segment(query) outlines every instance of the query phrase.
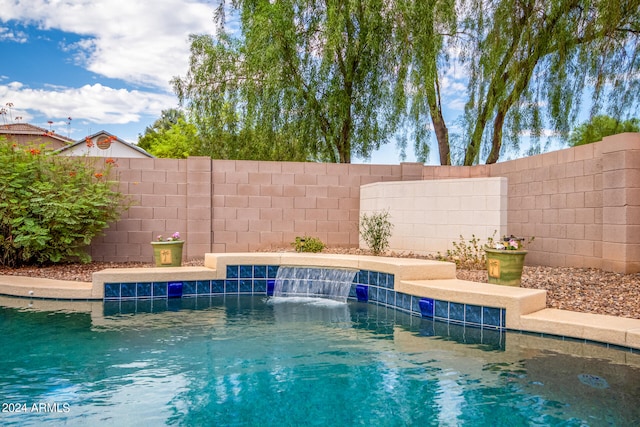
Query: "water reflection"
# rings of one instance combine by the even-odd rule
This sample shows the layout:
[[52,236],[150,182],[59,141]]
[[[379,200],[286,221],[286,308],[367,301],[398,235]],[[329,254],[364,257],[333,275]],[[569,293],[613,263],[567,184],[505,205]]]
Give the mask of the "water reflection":
[[228,296],[202,298],[104,303],[99,312],[39,311],[14,308],[0,308],[3,373],[0,384],[7,399],[29,401],[65,401],[72,406],[69,414],[13,414],[2,420],[7,425],[38,425],[46,421],[79,425],[141,421],[156,424],[202,425],[365,424],[370,425],[449,424],[454,425],[637,425],[640,418],[640,356],[593,346],[434,322],[373,304],[300,301]]

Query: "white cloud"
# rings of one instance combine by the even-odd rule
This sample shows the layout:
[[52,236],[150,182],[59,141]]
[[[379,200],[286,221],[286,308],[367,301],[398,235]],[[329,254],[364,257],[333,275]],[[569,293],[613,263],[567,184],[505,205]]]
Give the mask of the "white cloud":
[[142,116],[147,115],[159,116],[160,112],[164,109],[177,106],[177,100],[173,95],[145,92],[135,90],[115,89],[98,84],[87,85],[77,88],[56,87],[48,86],[42,89],[31,89],[18,82],[13,82],[6,85],[0,85],[0,99],[11,99],[15,107],[13,117],[22,116],[24,121],[34,114],[40,114],[46,117],[71,117],[75,119],[83,119],[91,122],[105,124],[124,124],[139,121]]
[[185,74],[188,66],[189,52],[188,35],[194,33],[212,33],[214,28],[213,19],[214,5],[191,0],[161,0],[153,1],[109,0],[19,0],[2,6],[0,10],[0,21],[14,20],[26,25],[36,25],[42,29],[56,29],[85,37],[82,41],[71,46],[75,52],[75,57],[83,60],[87,69],[100,75],[134,84],[170,90],[169,80],[174,76]]
[[18,43],[25,43],[27,40],[27,34],[21,31],[14,31],[8,28],[4,27],[0,27],[0,42],[5,41],[10,41]]

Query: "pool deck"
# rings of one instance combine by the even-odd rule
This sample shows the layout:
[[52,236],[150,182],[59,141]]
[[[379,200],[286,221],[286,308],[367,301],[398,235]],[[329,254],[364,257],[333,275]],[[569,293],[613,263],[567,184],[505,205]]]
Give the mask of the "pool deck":
[[[55,300],[101,301],[104,296],[104,283],[115,282],[127,282],[213,280],[224,278],[227,265],[240,264],[263,264],[309,266],[327,266],[378,271],[394,274],[394,289],[402,293],[460,303],[506,308],[506,327],[510,330],[538,333],[606,343],[640,350],[640,320],[546,308],[546,291],[473,282],[455,279],[455,264],[427,260],[349,255],[284,253],[248,253],[206,254],[204,267],[174,267],[107,269],[93,274],[93,283],[0,275],[0,294],[23,298],[28,301]],[[47,303],[36,303],[46,307]]]

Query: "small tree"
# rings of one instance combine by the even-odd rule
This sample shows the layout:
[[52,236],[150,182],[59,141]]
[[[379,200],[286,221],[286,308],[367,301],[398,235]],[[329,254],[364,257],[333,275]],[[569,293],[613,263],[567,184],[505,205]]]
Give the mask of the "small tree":
[[387,211],[382,211],[369,214],[364,214],[361,216],[359,225],[360,229],[359,231],[362,238],[374,255],[379,255],[387,250],[389,246],[389,239],[391,236],[391,231],[394,225],[389,221],[390,213]]
[[84,250],[91,240],[112,222],[118,219],[123,209],[124,195],[113,190],[114,182],[107,179],[114,164],[113,159],[99,160],[106,163],[97,168],[96,159],[48,155],[42,147],[24,147],[0,139],[0,199],[0,265],[15,266],[26,264],[43,264],[77,260],[88,262],[92,259]]
[[606,115],[599,115],[593,117],[588,121],[576,127],[571,133],[568,141],[570,146],[578,146],[600,141],[605,137],[608,136],[626,132],[640,132],[640,120],[636,118],[622,121]]

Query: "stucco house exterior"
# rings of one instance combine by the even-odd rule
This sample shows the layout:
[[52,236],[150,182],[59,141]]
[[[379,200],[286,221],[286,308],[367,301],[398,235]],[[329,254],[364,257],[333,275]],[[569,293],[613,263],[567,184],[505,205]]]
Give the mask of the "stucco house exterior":
[[128,143],[109,133],[103,130],[71,144],[56,150],[55,154],[67,156],[82,156],[120,158],[151,158],[155,157],[136,145]]
[[52,150],[55,154],[67,156],[80,156],[122,158],[151,158],[155,157],[136,145],[127,142],[103,130],[77,141],[37,126],[25,123],[0,125],[0,137],[4,136],[7,140],[17,144],[30,147],[44,145],[47,150]]
[[67,146],[76,142],[71,139],[37,126],[26,123],[16,123],[14,124],[6,124],[0,125],[0,137],[4,136],[8,140],[20,145],[27,146],[36,146],[45,145],[47,149],[56,150]]

